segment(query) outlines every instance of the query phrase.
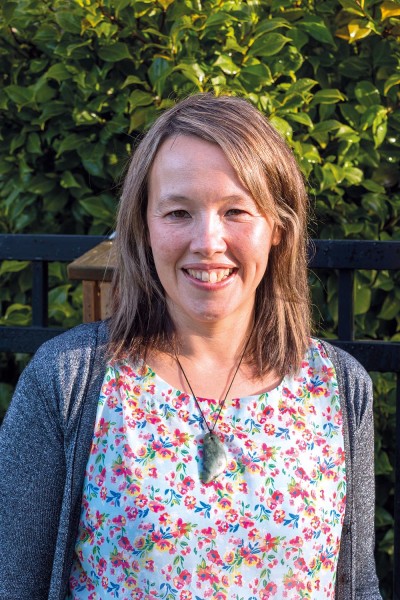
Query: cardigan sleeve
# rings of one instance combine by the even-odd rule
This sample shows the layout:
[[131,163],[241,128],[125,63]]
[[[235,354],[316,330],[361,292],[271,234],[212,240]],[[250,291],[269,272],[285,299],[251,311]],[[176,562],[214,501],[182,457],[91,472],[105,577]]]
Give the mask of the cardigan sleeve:
[[[36,362],[33,358],[21,377],[0,431],[0,600],[47,600],[50,581],[65,479],[65,462],[61,428],[55,412],[55,403],[47,402],[36,369]],[[49,377],[49,370],[41,377]]]
[[374,552],[375,546],[375,489],[374,466],[374,437],[372,383],[368,375],[364,372],[364,378],[359,378],[354,388],[354,403],[358,409],[357,422],[357,428],[354,442],[355,446],[353,461],[353,480],[354,508],[356,532],[356,548],[355,559],[356,581],[355,592],[357,600],[381,600],[375,566]]
[[374,553],[375,545],[375,495],[373,406],[372,382],[366,371],[354,358],[344,351],[325,344],[337,370],[341,395],[344,401],[343,405],[347,433],[345,437],[346,455],[346,466],[348,486],[346,513],[348,517],[343,532],[343,540],[341,547],[338,599],[343,600],[381,600],[378,581],[376,574]]

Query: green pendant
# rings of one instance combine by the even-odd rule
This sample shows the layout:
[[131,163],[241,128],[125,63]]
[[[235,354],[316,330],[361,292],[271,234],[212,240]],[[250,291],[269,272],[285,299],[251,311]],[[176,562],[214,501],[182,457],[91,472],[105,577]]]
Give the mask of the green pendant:
[[203,469],[201,475],[201,481],[204,483],[208,483],[223,473],[227,465],[227,459],[224,447],[220,440],[214,433],[210,432],[204,436],[203,447]]

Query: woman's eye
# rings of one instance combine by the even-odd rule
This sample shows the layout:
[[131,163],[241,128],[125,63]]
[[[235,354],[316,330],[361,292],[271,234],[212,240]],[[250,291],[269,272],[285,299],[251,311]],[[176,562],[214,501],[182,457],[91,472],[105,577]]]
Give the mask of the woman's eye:
[[242,209],[237,208],[233,209],[229,209],[226,213],[227,216],[235,216],[240,215],[246,213],[244,212],[247,212]]
[[176,210],[172,211],[167,215],[173,218],[179,219],[186,218],[190,218],[190,214],[185,210],[181,209],[182,210]]

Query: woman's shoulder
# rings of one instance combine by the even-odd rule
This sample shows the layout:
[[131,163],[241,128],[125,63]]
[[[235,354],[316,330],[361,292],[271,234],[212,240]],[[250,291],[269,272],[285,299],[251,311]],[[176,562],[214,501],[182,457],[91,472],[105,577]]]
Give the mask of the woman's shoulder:
[[53,338],[41,345],[21,375],[14,395],[12,404],[26,404],[31,397],[35,403],[41,402],[47,406],[49,413],[61,415],[63,421],[70,414],[71,402],[75,403],[86,398],[93,388],[97,392],[100,386],[107,358],[107,322],[102,321],[94,323],[81,325]]
[[364,416],[370,413],[372,409],[373,398],[371,378],[365,369],[356,358],[344,350],[324,340],[316,340],[316,342],[331,362],[335,369],[338,381],[340,394],[343,396],[344,404],[347,408],[349,419],[358,427],[364,419]]
[[41,345],[33,357],[37,360],[44,358],[47,360],[51,357],[68,354],[74,352],[94,349],[98,346],[107,344],[108,335],[107,330],[107,321],[99,321],[91,323],[82,324],[75,327],[52,338]]

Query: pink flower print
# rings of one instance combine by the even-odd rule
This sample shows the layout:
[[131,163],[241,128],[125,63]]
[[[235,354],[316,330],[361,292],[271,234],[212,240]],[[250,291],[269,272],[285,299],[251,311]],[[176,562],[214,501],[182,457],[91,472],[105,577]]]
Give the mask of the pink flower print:
[[277,585],[270,581],[260,593],[260,600],[269,600],[272,596],[276,594],[277,590]]
[[182,432],[178,429],[175,429],[172,442],[175,446],[179,446],[183,445],[189,441],[190,437],[188,433]]
[[244,563],[249,566],[253,566],[253,565],[257,567],[262,565],[260,558],[255,554],[253,554],[251,550],[247,547],[242,547],[240,550],[240,555],[243,559]]
[[248,529],[252,528],[254,525],[254,521],[245,516],[244,517],[240,517],[239,522],[239,523],[243,528]]
[[218,429],[221,433],[228,434],[231,432],[231,426],[226,422],[219,422]]
[[107,567],[107,563],[105,559],[102,556],[99,560],[97,567],[97,572],[99,576],[102,576]]
[[121,567],[124,569],[128,569],[129,567],[129,562],[126,560],[121,552],[119,552],[115,551],[111,553],[110,558],[111,564],[115,567]]
[[177,487],[179,492],[184,495],[185,494],[190,490],[194,489],[195,484],[194,480],[190,476],[186,476],[182,481],[182,482],[178,483]]
[[334,368],[323,365],[319,374],[321,380],[325,383],[329,381],[333,378],[335,377],[335,375]]
[[248,492],[248,487],[246,482],[241,482],[238,487],[240,492],[247,494]]
[[266,445],[268,444],[263,443],[262,446],[262,451],[260,455],[260,460],[267,462],[272,458],[275,458],[276,450],[276,448]]
[[282,389],[282,393],[283,397],[290,399],[295,399],[295,395],[291,392],[289,388],[285,387]]
[[151,500],[148,504],[149,507],[152,512],[157,513],[162,512],[164,509],[164,505],[159,502],[158,502],[155,500]]
[[121,456],[119,456],[116,461],[112,462],[111,468],[114,473],[117,477],[128,477],[132,475],[132,470],[126,465]]
[[277,547],[279,543],[279,538],[273,536],[269,533],[265,535],[265,536],[261,547],[263,552],[270,552],[271,550],[276,551]]
[[272,436],[274,435],[276,430],[274,425],[270,423],[266,423],[263,428],[265,433],[268,435]]
[[187,590],[180,592],[179,600],[192,600],[193,597],[191,592]]
[[222,497],[218,500],[218,504],[222,509],[226,509],[231,507],[232,505],[232,500],[228,497],[224,496],[226,497]]
[[197,570],[197,575],[199,580],[205,582],[203,581],[207,581],[211,580],[211,575],[210,571],[208,567],[198,567]]
[[276,523],[281,523],[284,521],[285,517],[285,512],[286,511],[278,509],[280,510],[276,510],[273,514],[273,518]]
[[295,472],[295,475],[301,479],[308,481],[309,479],[305,471],[302,467],[298,467]]
[[211,562],[217,565],[223,565],[223,562],[218,551],[216,549],[212,549],[207,553],[207,557],[210,561]]
[[191,526],[189,523],[185,523],[180,517],[176,522],[176,527],[174,531],[172,533],[173,537],[178,538],[182,537],[188,534],[191,530]]
[[104,576],[103,575],[101,583],[103,588],[103,589],[107,589],[108,588],[108,584],[109,582],[108,577]]
[[178,415],[180,420],[184,422],[186,422],[189,420],[189,416],[190,416],[188,411],[182,409],[178,411]]
[[278,490],[275,490],[272,495],[272,499],[275,501],[279,504],[283,502],[284,498],[283,493]]
[[295,560],[294,564],[296,568],[304,572],[306,572],[308,571],[308,567],[304,558],[300,557]]
[[99,437],[107,436],[110,428],[110,422],[105,420],[102,416],[94,433],[95,437],[101,438]]
[[216,538],[216,533],[215,529],[211,527],[208,527],[201,530],[202,535],[209,540],[212,540]]
[[168,430],[166,425],[162,423],[157,426],[157,431],[158,435],[163,436],[167,433]]
[[111,397],[111,394],[107,400],[107,405],[112,411],[117,405],[118,407],[119,402],[118,398],[113,395]]
[[103,484],[105,480],[106,473],[106,469],[104,467],[96,477],[95,475],[95,482],[97,486],[101,487]]
[[171,449],[164,446],[161,441],[155,440],[157,441],[152,442],[151,447],[157,454],[159,457],[164,458],[169,458],[173,456],[173,452]]
[[126,526],[126,520],[125,516],[121,515],[118,515],[112,519],[112,521],[118,530]]
[[141,536],[135,540],[134,543],[134,548],[137,548],[135,549],[140,550],[144,548],[146,543],[146,539],[142,536]]
[[190,585],[192,578],[191,574],[186,570],[182,570],[180,574],[178,576],[174,577],[173,582],[175,586],[178,590],[180,590],[186,585]]
[[227,532],[229,528],[229,524],[225,521],[217,520],[219,521],[216,521],[217,528],[219,533],[225,533]]
[[122,536],[118,541],[118,545],[123,549],[131,552],[134,549],[129,540],[126,536]]
[[146,570],[150,570],[148,571],[153,572],[155,571],[155,567],[154,560],[150,559],[149,559],[147,560],[146,560],[144,565]]
[[236,523],[236,522],[238,518],[238,514],[236,510],[232,509],[231,509],[227,511],[226,516],[226,520],[230,523]]
[[234,580],[235,585],[239,586],[240,588],[243,584],[242,575],[235,575]]
[[[161,422],[161,417],[156,414],[150,413],[148,415],[147,413],[146,420],[147,422],[152,424],[155,425]],[[142,417],[143,419],[144,414],[144,412]]]
[[148,499],[146,495],[144,494],[140,494],[135,498],[134,502],[135,506],[136,506],[140,508],[144,508],[147,504]]
[[96,510],[95,521],[93,525],[93,526],[96,530],[100,529],[103,525],[106,519],[106,516],[98,510]]
[[189,509],[191,510],[195,508],[196,504],[196,500],[195,497],[188,495],[190,496],[185,496],[184,501],[185,506]]
[[227,600],[227,593],[221,590],[219,590],[214,596],[215,600]]
[[168,513],[164,513],[160,515],[158,520],[161,525],[167,525],[171,523],[171,519]]

